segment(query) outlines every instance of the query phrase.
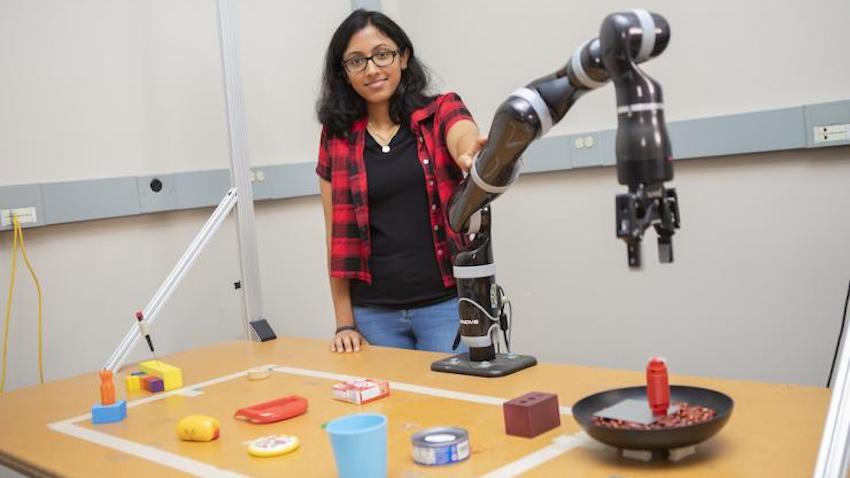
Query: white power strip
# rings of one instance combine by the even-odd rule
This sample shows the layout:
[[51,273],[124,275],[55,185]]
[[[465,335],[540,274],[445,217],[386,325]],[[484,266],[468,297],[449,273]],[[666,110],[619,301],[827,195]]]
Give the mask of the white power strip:
[[847,140],[850,136],[847,131],[850,131],[850,124],[834,124],[832,125],[817,126],[813,128],[814,140],[814,144],[833,141],[840,141]]
[[37,222],[36,209],[35,207],[23,207],[25,208],[7,209],[0,209],[0,226],[8,226],[12,224],[12,219],[13,215],[17,216],[19,223],[24,224]]

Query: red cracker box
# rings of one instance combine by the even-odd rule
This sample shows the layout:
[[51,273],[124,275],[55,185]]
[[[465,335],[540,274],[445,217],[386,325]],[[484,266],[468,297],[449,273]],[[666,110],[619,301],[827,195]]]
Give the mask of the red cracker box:
[[389,396],[389,385],[387,381],[367,378],[363,378],[338,383],[333,385],[333,398],[339,400],[360,405]]

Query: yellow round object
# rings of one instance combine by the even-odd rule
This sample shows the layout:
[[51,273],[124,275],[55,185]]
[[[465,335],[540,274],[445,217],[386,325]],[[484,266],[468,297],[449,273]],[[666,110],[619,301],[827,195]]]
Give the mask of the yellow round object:
[[293,451],[299,447],[300,443],[299,439],[295,436],[291,435],[284,435],[271,435],[252,440],[249,444],[248,451],[250,455],[260,457],[269,457],[282,455]]
[[182,418],[177,425],[177,434],[180,439],[186,441],[198,441],[205,442],[214,440],[219,437],[220,429],[220,423],[214,418],[209,416],[199,415],[192,415]]

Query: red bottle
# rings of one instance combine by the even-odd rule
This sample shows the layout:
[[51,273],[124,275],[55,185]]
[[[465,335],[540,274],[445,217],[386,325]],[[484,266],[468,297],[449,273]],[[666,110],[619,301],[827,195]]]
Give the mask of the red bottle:
[[665,359],[658,357],[652,357],[649,361],[646,369],[647,391],[647,399],[654,416],[666,416],[669,405],[670,390],[668,380],[668,374]]

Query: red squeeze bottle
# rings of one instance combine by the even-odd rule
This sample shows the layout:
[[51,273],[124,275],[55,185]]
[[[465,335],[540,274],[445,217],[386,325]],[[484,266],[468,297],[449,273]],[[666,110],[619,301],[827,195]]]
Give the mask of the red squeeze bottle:
[[654,416],[666,416],[669,405],[670,390],[668,380],[668,374],[665,359],[658,357],[652,357],[649,361],[646,369],[647,391],[648,402]]

